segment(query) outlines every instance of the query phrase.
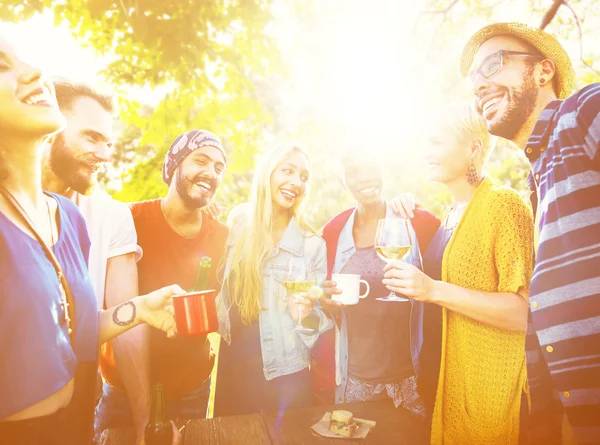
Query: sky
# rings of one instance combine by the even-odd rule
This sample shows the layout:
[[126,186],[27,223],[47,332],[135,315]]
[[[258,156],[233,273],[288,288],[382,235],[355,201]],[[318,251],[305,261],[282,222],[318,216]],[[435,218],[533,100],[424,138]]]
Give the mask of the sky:
[[[414,24],[422,7],[420,1],[374,0],[366,7],[363,0],[318,0],[315,4],[315,19],[307,23],[299,22],[285,6],[286,0],[275,1],[273,30],[291,66],[290,90],[278,92],[287,97],[284,111],[293,125],[298,113],[308,107],[317,108],[323,115],[333,115],[351,130],[359,124],[372,126],[382,139],[391,139],[402,130],[401,125],[410,126],[414,116],[426,111],[425,104],[439,100],[456,100],[468,96],[458,72],[458,61],[462,47],[470,34],[486,24],[484,18],[469,21],[466,29],[458,31],[452,41],[444,42],[446,52],[434,61],[427,58],[427,51],[436,22],[433,15],[431,22],[421,22],[419,34],[414,32]],[[110,89],[98,74],[105,62],[89,48],[74,40],[67,24],[55,26],[52,12],[46,12],[18,25],[0,23],[0,29],[5,29],[27,55],[49,75],[59,75],[81,80],[104,89]],[[540,22],[539,12],[532,12],[528,2],[500,1],[494,11],[493,21],[521,21],[532,24]],[[154,89],[134,88],[130,92],[130,97],[152,105],[161,98],[166,88]],[[564,43],[574,59],[578,59],[578,37],[573,35]],[[595,44],[588,35],[585,48],[592,49]],[[556,19],[568,17],[568,11],[563,10]],[[462,2],[454,8],[467,8]],[[446,84],[445,90],[438,89]]]
[[18,46],[22,54],[35,61],[36,66],[40,67],[48,76],[65,76],[92,83],[100,83],[97,73],[102,67],[103,63],[94,53],[91,49],[83,47],[74,40],[68,26],[64,23],[60,26],[55,26],[53,14],[49,11],[39,15],[25,22],[19,24],[5,23],[0,24],[1,28]]
[[[111,91],[111,86],[99,73],[109,61],[96,54],[94,50],[73,37],[67,23],[55,25],[53,11],[47,11],[19,24],[0,22],[0,31],[8,36],[17,45],[20,55],[31,62],[35,66],[41,68],[46,76],[51,77],[55,76],[67,78],[86,83],[101,90]],[[156,88],[153,92],[150,88],[132,87],[128,92],[129,97],[143,103],[153,105],[159,102],[168,88]]]
[[[303,142],[304,135],[293,133],[304,116],[314,117],[331,135],[317,132],[317,150],[328,140],[338,143],[337,134],[329,130],[330,122],[344,138],[358,138],[371,150],[378,150],[384,159],[400,159],[403,166],[408,164],[411,176],[418,179],[423,156],[418,147],[427,131],[427,114],[437,104],[469,98],[470,94],[459,72],[459,61],[462,48],[470,35],[491,21],[519,21],[538,26],[546,0],[484,0],[456,3],[449,21],[451,38],[442,40],[443,51],[437,51],[435,58],[430,57],[432,37],[439,24],[440,15],[421,15],[423,0],[312,0],[316,9],[309,20],[299,20],[289,9],[290,0],[275,0],[274,21],[269,27],[279,43],[290,69],[284,88],[277,90],[282,105],[277,110],[279,121],[284,123],[284,128]],[[53,12],[49,11],[17,25],[0,22],[0,31],[12,37],[24,54],[47,74],[69,77],[109,91],[112,86],[104,83],[100,72],[107,62],[79,40],[74,39],[66,22],[55,27]],[[581,5],[597,4],[583,21],[585,57],[598,57],[600,44],[600,2],[596,0],[582,0],[571,4],[576,10],[583,11]],[[169,87],[153,89],[137,87],[127,91],[128,97],[150,105],[156,104]],[[570,35],[559,38],[577,65],[579,57],[579,38],[574,30]],[[492,18],[474,17],[468,5],[490,2],[496,4]],[[562,6],[555,20],[547,29],[551,32],[562,21],[572,20],[572,14]],[[454,17],[471,16],[465,23],[455,22]],[[543,9],[534,11],[530,8],[533,3]],[[278,138],[274,135],[265,135],[265,140]]]
[[[333,59],[327,64],[338,69],[332,74],[338,78],[344,77],[339,71],[345,71],[351,66],[361,69],[362,61],[367,62],[377,60],[377,56],[391,48],[403,51],[401,42],[409,30],[419,11],[418,1],[413,2],[413,7],[407,6],[408,2],[386,1],[377,0],[378,5],[385,5],[385,9],[379,8],[365,8],[363,1],[335,0],[323,0],[323,7],[317,6],[317,14],[321,15],[316,29],[311,30],[311,36],[317,36],[322,43],[322,49],[317,56],[324,54],[332,55]],[[52,12],[48,11],[18,25],[0,21],[0,29],[6,30],[28,54],[35,57],[39,64],[51,75],[66,75],[88,81],[98,82],[96,74],[102,67],[103,61],[96,57],[91,48],[86,48],[74,40],[66,23],[55,26]],[[511,2],[499,2],[494,13],[494,21],[519,21],[535,24],[539,21],[538,13],[532,13],[527,2]],[[280,40],[289,45],[289,39],[298,37],[294,32],[299,30],[292,18],[276,10]],[[572,40],[564,42],[571,54],[578,55],[578,40],[576,35]],[[482,18],[474,27],[472,31],[486,23]],[[589,45],[593,46],[598,40],[592,41],[589,34],[586,38]],[[388,60],[389,56],[385,55],[378,60]],[[353,47],[353,39],[358,43],[359,47]],[[413,48],[417,54],[420,48]],[[318,72],[312,65],[312,72]],[[561,12],[560,16],[567,17]]]

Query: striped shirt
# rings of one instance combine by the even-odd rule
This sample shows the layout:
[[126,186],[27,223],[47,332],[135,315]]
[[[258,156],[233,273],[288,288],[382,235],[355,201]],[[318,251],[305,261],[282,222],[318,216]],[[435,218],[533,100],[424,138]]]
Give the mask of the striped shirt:
[[553,101],[544,109],[524,149],[532,168],[528,183],[532,191],[532,203],[537,205],[539,240],[536,262],[530,288],[530,330],[527,342],[528,371],[532,405],[530,423],[534,426],[546,422],[555,414],[560,416],[561,403],[579,444],[600,443],[600,83],[587,86],[564,101]]

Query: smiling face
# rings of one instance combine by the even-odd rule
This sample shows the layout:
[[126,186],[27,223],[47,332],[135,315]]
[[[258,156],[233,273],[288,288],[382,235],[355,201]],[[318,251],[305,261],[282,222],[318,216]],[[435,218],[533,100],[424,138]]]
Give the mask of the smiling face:
[[369,157],[359,157],[345,162],[343,173],[344,184],[357,202],[365,207],[376,203],[382,200],[383,186],[383,173],[381,164],[379,160]]
[[444,184],[448,184],[458,180],[464,180],[466,172],[470,164],[470,153],[469,144],[460,139],[455,129],[446,123],[440,120],[432,128],[427,141],[426,158],[428,165],[428,180],[434,181]]
[[484,121],[468,102],[456,102],[437,109],[431,118],[425,150],[425,157],[429,167],[428,179],[447,185],[467,182],[465,175],[472,163],[479,175],[483,177],[483,168],[493,149],[495,142],[486,129]]
[[271,198],[274,207],[287,210],[292,208],[296,202],[304,196],[310,174],[310,168],[308,158],[301,152],[295,149],[277,166],[270,176]]
[[198,209],[207,205],[211,200],[215,194],[222,180],[225,168],[225,158],[221,150],[212,146],[206,146],[197,148],[193,151],[180,163],[175,172],[175,178],[171,183],[170,187],[175,187],[177,193],[188,208],[193,209]]
[[[487,129],[490,133],[513,141],[535,108],[539,92],[539,88],[536,79],[536,66],[531,64],[541,59],[516,55],[503,55],[502,68],[488,79],[479,74],[470,77],[470,83],[474,98],[475,110],[484,117]],[[520,40],[509,36],[496,36],[483,43],[475,55],[471,68],[470,74],[477,70],[491,56],[501,50],[513,51],[527,53],[533,53],[532,49],[526,44]]]
[[111,139],[113,119],[111,113],[95,100],[88,97],[78,97],[68,108],[62,111],[67,119],[67,128],[57,136],[51,148],[49,159],[50,166],[53,172],[70,188],[81,194],[89,194],[97,183],[97,174],[109,160],[112,143]]
[[19,59],[18,55],[6,39],[0,37],[0,134],[26,138],[30,137],[37,138],[52,134],[64,126],[65,120],[57,105],[52,84],[42,77],[40,70]]

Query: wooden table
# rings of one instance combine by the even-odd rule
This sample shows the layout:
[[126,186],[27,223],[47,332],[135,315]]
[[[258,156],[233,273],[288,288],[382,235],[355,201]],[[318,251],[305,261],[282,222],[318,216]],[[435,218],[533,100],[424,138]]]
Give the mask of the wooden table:
[[[296,445],[312,444],[319,445],[354,445],[358,444],[371,445],[379,444],[410,445],[428,445],[428,430],[425,422],[403,409],[394,409],[392,402],[366,402],[331,406],[325,406],[286,411],[282,416],[276,413],[256,414],[189,421],[185,429],[183,445]],[[319,421],[326,412],[330,412],[334,409],[347,409],[357,417],[376,421],[377,425],[371,431],[365,440],[345,440],[316,437],[311,433],[311,426]],[[132,429],[115,429],[108,432],[104,445],[133,445],[136,440]]]
[[251,414],[251,415],[224,417],[191,421],[186,427],[183,445],[198,444],[219,444],[244,445],[248,444],[265,445],[272,445],[262,414]]
[[[251,444],[264,445],[273,445],[262,414],[247,415],[195,420],[189,421],[183,431],[183,445],[194,444],[204,444],[244,445]],[[100,445],[134,445],[136,437],[133,428],[116,428],[104,432],[100,440]]]
[[[397,445],[424,445],[428,443],[428,432],[425,422],[403,409],[395,409],[391,402],[370,402],[346,404],[326,407],[316,407],[298,410],[290,410],[284,413],[281,419],[274,413],[263,414],[273,444],[280,445],[324,444],[346,445],[363,444],[370,445],[374,444]],[[343,409],[351,411],[358,418],[377,421],[377,423],[364,440],[345,440],[316,437],[311,433],[311,426],[318,422],[323,416],[325,412],[330,412],[335,409]]]

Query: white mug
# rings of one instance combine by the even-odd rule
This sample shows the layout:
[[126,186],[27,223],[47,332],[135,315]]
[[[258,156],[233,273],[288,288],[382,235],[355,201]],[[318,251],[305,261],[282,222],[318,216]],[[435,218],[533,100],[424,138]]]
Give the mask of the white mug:
[[[336,287],[342,291],[342,293],[337,295],[332,295],[332,300],[347,305],[354,305],[358,303],[360,299],[364,298],[370,293],[370,287],[367,281],[360,279],[360,275],[352,274],[332,274],[332,280],[336,283]],[[364,283],[366,287],[366,292],[361,295],[360,292],[360,283]]]

